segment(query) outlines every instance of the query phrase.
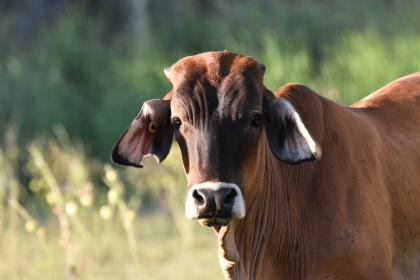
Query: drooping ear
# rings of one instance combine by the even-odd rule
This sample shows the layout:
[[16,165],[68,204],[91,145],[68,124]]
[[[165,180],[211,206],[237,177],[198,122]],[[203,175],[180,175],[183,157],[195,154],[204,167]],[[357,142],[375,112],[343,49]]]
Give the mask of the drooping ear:
[[320,158],[322,153],[320,147],[315,141],[305,126],[299,114],[288,100],[281,98],[276,98],[274,97],[264,101],[267,104],[264,104],[266,117],[266,133],[271,151],[279,160],[292,164],[297,164],[303,162],[316,160]]
[[142,107],[140,112],[120,138],[113,149],[112,154],[112,159],[115,163],[137,167],[142,167],[141,162],[144,156],[149,155],[153,155],[159,163],[165,159],[171,147],[173,138],[173,129],[170,123],[170,101],[154,99],[145,102]]

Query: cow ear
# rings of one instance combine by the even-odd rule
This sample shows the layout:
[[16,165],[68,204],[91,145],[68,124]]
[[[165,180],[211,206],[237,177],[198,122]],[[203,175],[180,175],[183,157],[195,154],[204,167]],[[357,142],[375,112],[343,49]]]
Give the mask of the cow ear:
[[113,149],[112,154],[112,159],[115,163],[137,167],[142,167],[141,162],[144,156],[149,155],[153,155],[159,162],[163,161],[169,152],[173,138],[173,129],[170,122],[170,100],[160,100],[156,99],[147,101],[144,103],[139,114],[131,123],[129,127],[120,138]]
[[265,107],[266,121],[266,133],[271,151],[279,160],[292,164],[297,164],[302,162],[311,161],[321,158],[321,148],[312,137],[305,126],[299,114],[288,100],[281,98],[272,98],[266,101]]

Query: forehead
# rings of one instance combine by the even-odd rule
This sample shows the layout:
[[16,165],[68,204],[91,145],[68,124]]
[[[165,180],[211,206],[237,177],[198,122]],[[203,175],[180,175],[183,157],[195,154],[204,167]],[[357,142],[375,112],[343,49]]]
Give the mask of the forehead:
[[174,109],[182,109],[185,111],[199,111],[204,109],[212,112],[217,110],[225,114],[239,116],[245,111],[261,105],[262,93],[261,95],[263,70],[260,63],[250,57],[235,54],[230,52],[225,51],[223,52],[210,52],[184,58],[173,65],[170,69],[170,73],[168,77],[173,84],[172,97],[172,101]]

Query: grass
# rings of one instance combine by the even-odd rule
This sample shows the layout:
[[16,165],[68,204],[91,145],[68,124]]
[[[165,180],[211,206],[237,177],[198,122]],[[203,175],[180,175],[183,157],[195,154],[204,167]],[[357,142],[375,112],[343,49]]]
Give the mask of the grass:
[[175,232],[165,216],[159,215],[136,220],[135,227],[135,234],[138,242],[137,259],[133,259],[122,228],[112,223],[108,224],[98,218],[90,221],[89,231],[92,235],[90,238],[79,233],[73,234],[70,246],[65,249],[59,246],[54,237],[57,233],[52,230],[45,239],[27,232],[21,228],[13,231],[7,231],[0,234],[1,241],[0,250],[0,279],[43,279],[47,280],[64,279],[195,279],[223,279],[218,265],[216,235],[209,229],[205,229],[198,225],[194,225],[194,239],[187,243],[182,241],[181,237]]
[[[117,169],[111,165],[88,159],[82,145],[70,140],[63,128],[57,128],[55,138],[37,138],[20,151],[16,143],[18,138],[15,129],[8,129],[0,151],[0,246],[0,279],[176,279],[223,279],[218,265],[216,236],[212,230],[186,220],[183,209],[185,179],[180,162],[180,155],[176,144],[163,165],[158,166],[152,159],[146,160],[146,169]],[[26,168],[22,171],[20,162],[26,162]],[[19,177],[19,172],[24,172],[24,176]]]

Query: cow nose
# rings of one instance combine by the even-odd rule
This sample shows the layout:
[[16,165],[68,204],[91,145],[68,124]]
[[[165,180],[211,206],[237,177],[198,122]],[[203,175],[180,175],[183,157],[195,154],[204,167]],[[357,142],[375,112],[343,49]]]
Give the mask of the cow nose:
[[197,189],[193,191],[192,195],[202,215],[209,215],[218,216],[221,214],[225,214],[231,210],[234,199],[237,195],[236,189],[230,188],[223,188],[218,190],[206,189]]
[[200,223],[207,225],[216,224],[227,224],[232,218],[239,219],[245,217],[245,205],[241,190],[238,185],[231,183],[209,181],[211,182],[205,182],[193,185],[188,191],[185,207],[187,219],[198,219]]
[[192,196],[196,205],[198,214],[197,217],[198,219],[205,218],[230,218],[232,214],[232,210],[235,197],[238,195],[235,189],[228,187],[216,189],[208,188],[197,188],[192,192]]

